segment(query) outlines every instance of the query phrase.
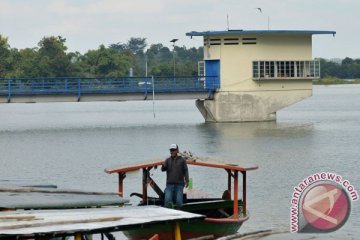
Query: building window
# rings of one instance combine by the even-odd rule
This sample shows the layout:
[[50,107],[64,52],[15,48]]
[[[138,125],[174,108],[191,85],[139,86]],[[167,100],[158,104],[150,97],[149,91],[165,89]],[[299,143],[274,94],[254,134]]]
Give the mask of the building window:
[[199,61],[198,64],[198,76],[205,76],[205,61]]
[[224,38],[223,41],[224,41],[224,45],[239,45],[239,38]]
[[202,82],[204,85],[205,88],[205,61],[199,61],[198,64],[198,81]]
[[242,44],[245,45],[252,45],[257,43],[257,38],[242,38]]
[[253,61],[253,67],[252,65],[253,73],[253,80],[270,79],[313,79],[320,78],[320,61],[316,60],[314,61]]
[[210,40],[210,45],[221,45],[221,39],[219,38],[212,38],[208,39]]

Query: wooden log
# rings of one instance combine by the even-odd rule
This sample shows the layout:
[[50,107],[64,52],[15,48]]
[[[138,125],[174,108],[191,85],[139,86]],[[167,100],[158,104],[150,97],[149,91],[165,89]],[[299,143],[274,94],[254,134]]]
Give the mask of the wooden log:
[[204,236],[195,238],[193,238],[187,240],[213,240],[214,239],[214,235],[208,235]]
[[84,219],[71,220],[65,221],[67,220],[59,221],[39,222],[32,222],[17,224],[9,226],[0,226],[0,230],[5,230],[16,229],[25,228],[40,227],[58,225],[78,224],[87,223],[103,222],[110,221],[117,221],[123,218],[121,217],[104,217],[104,218]]
[[253,237],[261,237],[273,234],[273,231],[271,230],[263,230],[259,231],[244,233],[238,233],[230,235],[223,237],[217,238],[217,240],[224,240],[241,239],[245,239]]
[[148,239],[151,240],[159,240],[159,236],[160,235],[156,234],[154,235],[150,238]]
[[33,188],[44,188],[57,189],[57,185],[48,184],[46,185],[41,184],[39,185],[25,185],[20,187]]
[[6,192],[25,193],[31,192],[40,193],[45,193],[64,194],[70,194],[89,195],[119,195],[122,193],[116,192],[89,192],[85,191],[67,190],[49,190],[30,188],[0,188],[0,192]]
[[34,216],[26,215],[18,215],[14,216],[0,216],[0,221],[16,220],[17,221],[25,220],[29,221],[30,220],[34,220],[35,218]]

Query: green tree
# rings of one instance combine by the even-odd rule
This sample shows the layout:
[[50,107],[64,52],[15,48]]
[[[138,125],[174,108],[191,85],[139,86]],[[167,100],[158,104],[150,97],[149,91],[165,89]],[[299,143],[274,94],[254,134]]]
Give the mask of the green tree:
[[53,36],[49,37],[45,37],[38,43],[39,49],[39,59],[38,63],[40,68],[40,72],[41,76],[48,77],[62,77],[71,75],[71,63],[69,58],[66,53],[67,48],[65,45],[66,39],[60,36],[56,37]]
[[0,33],[0,77],[5,77],[6,74],[8,70],[10,64],[8,58],[10,54],[10,46],[8,43],[8,38],[3,36]]
[[125,44],[119,42],[115,44],[110,44],[109,47],[110,48],[122,53],[129,51],[131,54],[136,55],[143,55],[144,53],[144,49],[147,47],[146,38],[135,38],[133,37]]
[[130,38],[127,45],[128,49],[135,55],[143,55],[144,53],[144,49],[147,47],[146,38]]
[[84,73],[84,70],[82,66],[82,57],[81,53],[77,52],[71,52],[67,54],[68,60],[69,58],[70,64],[69,71],[71,72],[71,76],[74,77],[85,77],[86,75],[86,73]]
[[202,48],[193,48],[187,49],[185,46],[181,47],[176,46],[173,52],[167,47],[166,47],[161,44],[152,44],[147,52],[150,72],[151,75],[160,76],[172,76],[174,73],[174,55],[175,57],[175,68],[177,76],[192,76],[197,75],[197,67],[198,61],[202,60],[203,53],[202,52]]
[[131,67],[134,71],[134,76],[144,76],[145,72],[146,58],[148,67],[148,74],[156,76],[173,76],[173,57],[175,53],[176,65],[176,76],[197,75],[197,62],[202,59],[202,48],[190,48],[175,46],[175,52],[160,43],[151,45],[145,52],[147,45],[146,38],[130,38],[127,43],[121,43],[111,44],[108,48],[102,45],[97,49],[88,51],[84,54],[77,52],[71,52],[67,53],[66,39],[60,36],[52,36],[42,38],[37,47],[21,49],[11,48],[8,43],[8,39],[0,35],[0,77],[104,77],[109,76],[114,77],[127,76]]
[[146,57],[144,51],[147,46],[146,39],[147,38],[134,38],[132,37],[126,44],[120,43],[112,44],[108,47],[112,49],[113,49],[120,53],[129,57],[134,58],[135,62],[134,61],[132,67],[135,73],[135,76],[144,76],[145,74],[145,67]]
[[14,67],[9,77],[37,77],[41,76],[40,67],[39,69],[38,61],[39,57],[38,50],[37,48],[26,48],[20,50],[14,49],[12,56],[15,63],[14,62]]
[[83,70],[87,76],[106,77],[116,77],[129,75],[128,74],[129,69],[136,63],[134,57],[130,57],[123,54],[117,51],[113,48],[106,48],[103,44],[96,50],[89,50],[82,58],[82,64]]
[[339,64],[335,62],[327,61],[326,59],[322,59],[321,57],[320,61],[321,71],[320,76],[323,77],[330,77],[328,76],[339,77],[341,74],[341,68],[340,64]]
[[169,76],[173,75],[173,56],[169,48],[166,47],[161,44],[152,44],[148,50],[147,53],[148,59],[148,63],[149,75],[160,76]]

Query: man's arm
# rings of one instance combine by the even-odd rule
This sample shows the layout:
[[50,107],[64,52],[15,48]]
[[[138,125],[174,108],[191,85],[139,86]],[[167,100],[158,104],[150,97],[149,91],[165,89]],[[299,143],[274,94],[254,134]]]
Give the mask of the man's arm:
[[162,165],[161,167],[161,171],[166,171],[168,167],[168,159],[166,159]]
[[187,164],[185,158],[184,161],[184,173],[185,177],[184,175],[185,179],[185,187],[188,187],[189,181],[189,173]]

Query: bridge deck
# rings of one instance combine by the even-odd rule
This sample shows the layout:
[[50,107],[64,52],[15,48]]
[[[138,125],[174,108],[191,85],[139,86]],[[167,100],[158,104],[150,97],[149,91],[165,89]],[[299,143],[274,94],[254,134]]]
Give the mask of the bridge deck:
[[0,103],[19,102],[41,102],[64,101],[115,101],[138,100],[152,100],[155,93],[155,99],[194,99],[205,98],[212,94],[218,87],[218,77],[207,77],[199,76],[179,77],[130,77],[108,78],[26,78],[0,79]]

